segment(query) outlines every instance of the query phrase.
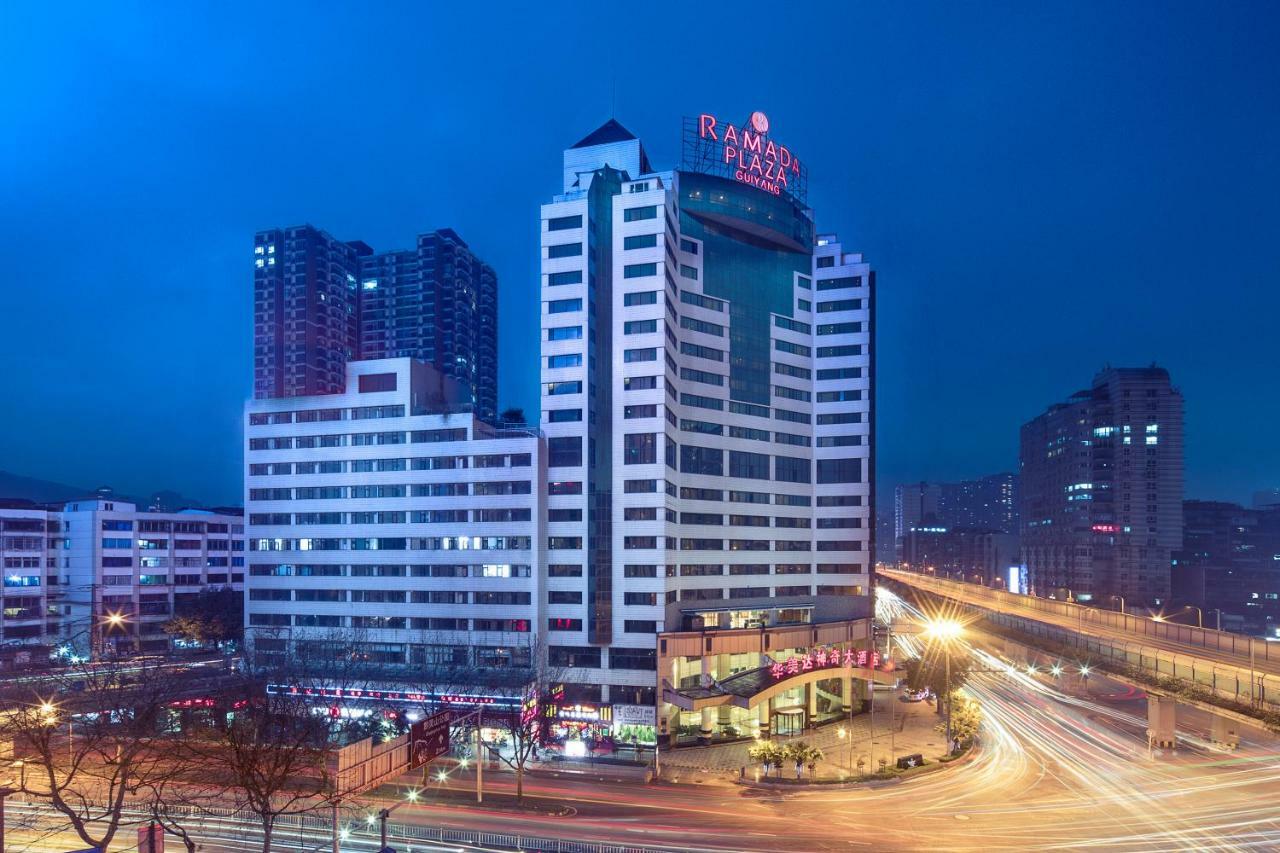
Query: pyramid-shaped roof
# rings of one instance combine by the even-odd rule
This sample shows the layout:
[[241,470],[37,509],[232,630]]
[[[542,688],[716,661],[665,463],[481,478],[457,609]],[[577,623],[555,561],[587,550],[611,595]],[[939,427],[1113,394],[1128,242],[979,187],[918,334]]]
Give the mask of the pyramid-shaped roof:
[[605,123],[571,147],[574,148],[581,148],[636,139],[637,137],[615,120],[611,118]]

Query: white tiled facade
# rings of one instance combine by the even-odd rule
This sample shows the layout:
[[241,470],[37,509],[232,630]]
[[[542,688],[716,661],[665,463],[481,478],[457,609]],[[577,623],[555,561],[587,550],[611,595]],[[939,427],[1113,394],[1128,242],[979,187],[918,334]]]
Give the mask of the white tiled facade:
[[457,387],[427,364],[407,358],[348,362],[345,394],[252,400],[246,410],[246,517],[248,524],[249,589],[246,598],[246,628],[255,651],[267,657],[296,654],[308,657],[356,651],[388,672],[439,666],[504,667],[528,660],[542,615],[543,445],[535,431],[497,431],[457,404]]
[[[651,173],[639,140],[609,125],[565,153],[564,192],[542,208],[541,422],[548,441],[548,589],[558,603],[548,605],[548,645],[554,659],[573,662],[572,683],[606,686],[601,701],[653,703],[656,637],[660,632],[851,619],[868,614],[872,554],[872,271],[860,255],[846,252],[832,236],[813,236],[811,213],[794,206],[784,235],[753,208],[787,211],[786,203],[732,181],[684,172]],[[759,307],[756,289],[767,290],[770,304]]]
[[[111,645],[122,652],[156,653],[168,650],[171,642],[162,627],[175,615],[176,604],[209,588],[242,588],[244,572],[244,530],[242,517],[199,510],[172,512],[139,511],[133,502],[100,498],[68,502],[60,509],[0,509],[0,554],[5,570],[4,640],[42,644],[61,644],[83,656]],[[121,618],[108,626],[105,619],[113,614]]]

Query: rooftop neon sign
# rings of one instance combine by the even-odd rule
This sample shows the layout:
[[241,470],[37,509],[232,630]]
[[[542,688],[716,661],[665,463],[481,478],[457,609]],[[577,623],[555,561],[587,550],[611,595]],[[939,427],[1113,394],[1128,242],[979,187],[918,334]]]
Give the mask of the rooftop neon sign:
[[777,195],[785,191],[796,194],[789,186],[802,177],[802,167],[799,159],[785,146],[776,144],[768,138],[769,120],[763,112],[756,111],[752,113],[747,123],[740,127],[731,123],[721,122],[713,115],[704,113],[699,116],[697,130],[699,140],[717,147],[719,165],[737,181]]

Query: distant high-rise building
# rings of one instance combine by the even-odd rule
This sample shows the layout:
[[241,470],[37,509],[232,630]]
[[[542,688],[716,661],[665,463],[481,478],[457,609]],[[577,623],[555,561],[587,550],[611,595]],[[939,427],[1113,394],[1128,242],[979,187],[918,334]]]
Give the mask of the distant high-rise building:
[[358,283],[360,257],[370,252],[363,243],[345,243],[310,225],[257,232],[254,242],[254,394],[255,398],[288,397],[340,393],[344,390],[345,364],[358,353]]
[[921,482],[900,485],[895,488],[895,539],[899,544],[911,529],[922,526],[945,526],[940,514],[942,505],[942,484]]
[[468,390],[476,415],[489,422],[496,414],[497,362],[497,281],[493,269],[478,259],[456,232],[446,228],[420,235],[415,249],[375,253],[362,241],[343,242],[310,225],[258,232],[255,238],[255,399],[266,399],[344,393],[347,361],[409,357],[430,363]]
[[1280,506],[1268,509],[1250,509],[1233,503],[1189,500],[1184,502],[1184,541],[1181,549],[1174,554],[1172,570],[1172,591],[1175,602],[1195,605],[1201,608],[1206,626],[1217,627],[1219,610],[1223,614],[1224,626],[1241,626],[1250,633],[1263,634],[1280,619]]
[[1006,578],[1008,569],[1019,562],[1018,536],[996,530],[959,527],[954,528],[919,526],[908,531],[903,540],[901,561],[913,568],[929,568],[939,577],[950,575],[957,579],[991,585]]
[[492,268],[478,259],[454,230],[443,229],[419,235],[416,250],[380,253],[361,259],[360,306],[360,358],[365,360],[408,357],[428,362],[469,390],[478,418],[491,422],[496,414],[497,360],[497,279]]
[[1154,367],[1106,369],[1096,376],[1091,388],[1077,393],[1024,425],[1021,431],[1021,548],[1031,587],[1037,595],[1070,596],[1107,605],[1120,596],[1128,603],[1157,604],[1170,597],[1170,555],[1182,545],[1183,398],[1171,384],[1167,370]]
[[1017,500],[1018,476],[1012,473],[1001,473],[972,480],[933,483],[925,482],[899,485],[895,491],[895,529],[896,559],[907,559],[902,549],[905,538],[913,529],[929,528],[981,530],[1016,535],[1019,530]]
[[988,529],[1005,533],[1016,534],[1018,530],[1018,517],[1017,500],[1018,476],[1013,473],[1000,473],[976,479],[942,484],[940,515],[946,526],[954,528]]

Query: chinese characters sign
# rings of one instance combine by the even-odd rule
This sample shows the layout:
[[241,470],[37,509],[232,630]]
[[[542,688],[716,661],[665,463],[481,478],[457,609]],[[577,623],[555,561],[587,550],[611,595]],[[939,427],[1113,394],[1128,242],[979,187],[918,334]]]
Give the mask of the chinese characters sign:
[[884,658],[877,652],[861,649],[835,649],[817,648],[809,650],[806,654],[775,663],[769,667],[771,676],[776,680],[812,670],[837,667],[880,668],[883,662],[885,669],[892,669],[892,661]]

